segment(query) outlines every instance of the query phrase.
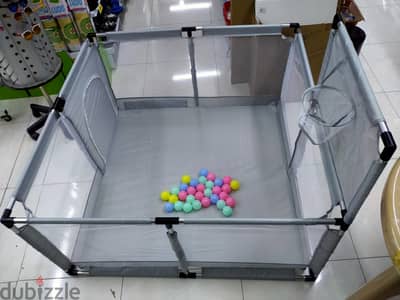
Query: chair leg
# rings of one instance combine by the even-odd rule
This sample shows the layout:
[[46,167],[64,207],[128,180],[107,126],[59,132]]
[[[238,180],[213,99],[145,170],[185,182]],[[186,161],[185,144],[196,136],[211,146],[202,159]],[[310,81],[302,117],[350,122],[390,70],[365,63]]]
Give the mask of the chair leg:
[[47,119],[48,115],[49,114],[45,114],[39,119],[27,128],[27,132],[33,140],[37,140],[39,137],[39,133],[36,131],[43,127]]
[[37,118],[38,118],[42,116],[42,114],[48,114],[50,111],[50,107],[36,104],[30,104],[30,107],[32,111],[33,116]]

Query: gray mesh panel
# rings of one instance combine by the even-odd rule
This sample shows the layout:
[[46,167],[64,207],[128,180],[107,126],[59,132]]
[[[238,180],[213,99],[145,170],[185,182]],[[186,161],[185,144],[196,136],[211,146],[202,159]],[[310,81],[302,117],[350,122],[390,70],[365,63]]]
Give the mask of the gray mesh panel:
[[63,113],[79,134],[87,149],[89,154],[99,168],[104,170],[111,142],[116,125],[117,117],[117,110],[114,96],[110,87],[105,70],[98,52],[97,47],[93,46],[85,45],[82,50],[61,92],[60,96],[66,100],[66,105]]

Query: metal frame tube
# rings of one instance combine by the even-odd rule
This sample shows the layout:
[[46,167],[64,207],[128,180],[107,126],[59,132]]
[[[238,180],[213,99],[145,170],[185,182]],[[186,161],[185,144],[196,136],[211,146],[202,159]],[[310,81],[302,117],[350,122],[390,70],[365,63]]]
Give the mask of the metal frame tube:
[[[300,219],[290,218],[265,219],[261,218],[232,218],[228,219],[222,218],[187,219],[179,218],[175,218],[180,224],[201,225],[208,225],[212,224],[217,225],[306,225],[310,226],[315,225],[337,225],[337,220],[332,218],[326,218],[322,219],[318,218],[304,218]],[[13,219],[15,224],[36,224],[59,225],[97,225],[137,225],[156,224],[155,218],[51,218],[33,217],[29,218],[23,217],[21,218],[17,217]]]
[[190,36],[188,39],[188,48],[190,60],[191,70],[191,74],[193,90],[194,95],[195,107],[199,106],[199,94],[198,90],[197,73],[196,67],[195,52],[195,47],[193,39],[194,38]]
[[[213,36],[245,36],[268,35],[281,35],[282,29],[290,27],[290,24],[279,24],[277,25],[251,25],[219,26],[211,26],[201,27],[203,26],[193,27],[194,31],[201,31],[202,35]],[[155,28],[157,29],[145,30],[146,31],[114,32],[100,33],[96,35],[100,40],[105,38],[105,39],[117,42],[117,40],[121,42],[148,39],[156,39],[176,37],[182,37],[182,32],[181,28],[175,29],[163,29]]]
[[177,258],[180,270],[187,275],[188,273],[189,275],[189,268],[188,261],[187,261],[185,253],[180,243],[178,238],[178,234],[174,229],[172,225],[167,225],[167,234],[171,247],[175,254]]

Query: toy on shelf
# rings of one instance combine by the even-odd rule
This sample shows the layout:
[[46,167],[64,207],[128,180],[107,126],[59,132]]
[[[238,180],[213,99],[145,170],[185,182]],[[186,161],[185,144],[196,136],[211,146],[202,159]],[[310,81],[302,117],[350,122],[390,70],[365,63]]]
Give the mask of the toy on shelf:
[[214,204],[224,217],[228,217],[232,216],[233,210],[236,206],[236,201],[231,195],[231,193],[240,189],[240,182],[237,180],[229,176],[225,176],[222,178],[217,177],[215,173],[209,172],[207,169],[203,168],[198,172],[198,178],[186,174],[182,176],[179,186],[174,186],[169,190],[162,191],[160,194],[160,199],[165,202],[164,207],[164,211],[168,213],[179,212],[189,213],[210,207]]

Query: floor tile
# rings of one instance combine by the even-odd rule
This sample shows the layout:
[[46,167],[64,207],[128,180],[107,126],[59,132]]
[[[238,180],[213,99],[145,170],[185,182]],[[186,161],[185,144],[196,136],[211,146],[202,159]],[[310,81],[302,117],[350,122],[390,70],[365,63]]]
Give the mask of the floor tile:
[[[64,299],[73,299],[71,295],[80,299],[84,300],[86,299],[107,300],[120,299],[121,295],[122,278],[79,278],[57,279],[47,279],[42,276],[44,278],[41,283],[42,289],[50,292],[47,299],[56,299],[56,296],[59,289],[62,288],[62,293],[60,296]],[[17,291],[26,286],[30,287],[37,291],[38,285],[38,281],[33,280],[31,281],[20,281],[17,285]],[[44,298],[38,296],[32,299],[39,300]],[[69,293],[67,298],[66,290]]]
[[121,65],[117,67],[117,69],[113,70],[112,79],[112,88],[116,97],[118,98],[135,97],[139,97],[143,96],[145,80],[146,64],[136,64],[134,65]]
[[211,14],[212,2],[203,0],[153,0],[152,21],[152,26],[170,25],[179,24],[187,24],[184,26],[189,26],[198,25],[198,22],[204,22],[211,23]]
[[369,281],[373,279],[378,275],[383,272],[388,268],[394,265],[389,257],[379,257],[381,258],[376,258],[360,259],[360,262],[362,269],[367,281]]
[[[384,7],[388,5],[399,4],[400,4],[400,1],[398,0],[357,0],[357,5],[361,8],[373,6],[382,6]],[[362,10],[363,12],[363,9]]]
[[380,92],[384,91],[383,90],[377,79],[375,75],[372,71],[370,67],[363,54],[362,54],[358,57],[360,57],[361,64],[369,82],[372,89],[375,93]]
[[363,54],[371,69],[384,91],[400,91],[400,57],[398,54],[400,50],[400,43],[396,42],[394,43],[377,44],[365,45],[363,48]]
[[400,92],[391,92],[386,94],[392,106],[390,107],[393,107],[394,111],[399,119],[400,117]]
[[392,120],[399,118],[390,99],[387,94],[383,93],[376,93],[375,95],[379,106],[387,122],[389,122]]
[[400,38],[398,34],[398,31],[400,27],[400,5],[394,4],[388,4],[386,5],[370,6],[362,8],[362,13],[365,17],[365,21],[358,24],[366,33],[366,39],[365,44],[376,43],[393,42],[400,41]]
[[0,126],[0,140],[2,141],[0,144],[0,164],[1,168],[0,175],[0,188],[6,188],[14,167],[15,161],[17,157],[25,134],[25,130],[26,126],[24,123],[8,123],[10,124]]
[[187,61],[178,61],[174,62],[169,62],[149,64],[146,65],[145,83],[144,96],[193,96],[193,92],[192,83],[190,75],[190,63]]
[[235,300],[243,299],[242,297],[241,284],[239,280],[213,280],[199,279],[193,280],[171,279],[158,279],[124,278],[122,300],[134,299],[136,297],[142,299],[151,300],[156,299],[173,300],[188,299],[193,300],[197,299],[222,300],[226,299]]
[[386,256],[388,255],[384,241],[383,236],[380,217],[380,207],[382,191],[388,175],[395,161],[391,160],[386,167],[364,203],[350,228],[350,232],[354,243],[355,248],[359,258],[364,258]]
[[241,83],[231,84],[231,68],[230,57],[222,58],[218,57],[216,60],[217,64],[217,71],[219,72],[218,81],[218,90],[219,96],[249,96],[250,94],[249,87],[248,83]]
[[348,261],[341,261],[329,262],[318,278],[314,283],[298,282],[266,281],[243,281],[244,300],[249,300],[266,299],[270,300],[291,299],[301,300],[338,299],[343,299],[358,289],[364,282],[360,266],[358,260],[352,260]]
[[[22,123],[27,125],[34,119],[30,107],[30,103],[41,104],[47,104],[42,97],[33,97],[29,98],[25,98],[8,100],[0,100],[0,114],[3,115],[3,110],[7,110],[12,117],[12,122],[13,124],[18,123]],[[3,125],[11,124],[2,120],[0,122],[0,126]]]
[[[14,281],[18,280],[21,267],[27,243],[20,238],[12,231],[1,225],[0,226],[0,282],[10,281]],[[41,190],[36,186],[30,194],[27,203],[30,206],[35,207]],[[0,213],[2,214],[14,190],[9,190],[5,191],[3,203],[0,208]],[[12,216],[24,217],[26,215],[20,205],[15,206]]]
[[119,67],[121,65],[128,65],[146,63],[147,55],[147,50],[148,42],[146,41],[135,41],[131,42],[121,42],[119,48],[118,63]]

